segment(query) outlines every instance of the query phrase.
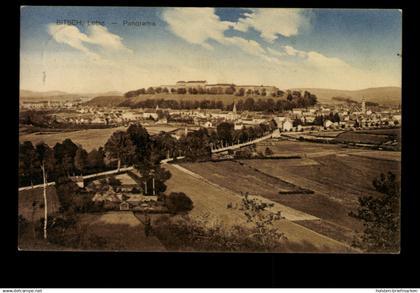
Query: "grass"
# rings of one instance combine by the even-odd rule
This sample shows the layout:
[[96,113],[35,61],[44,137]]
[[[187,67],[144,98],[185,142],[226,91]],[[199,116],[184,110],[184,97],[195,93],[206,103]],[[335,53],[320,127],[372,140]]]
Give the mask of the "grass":
[[38,237],[34,237],[33,230],[33,225],[30,225],[19,240],[19,248],[23,250],[69,250],[74,251],[83,250],[96,251],[100,250],[109,251],[162,251],[166,250],[160,241],[153,235],[146,236],[144,232],[144,226],[140,220],[131,212],[117,212],[78,214],[76,227],[67,233],[65,237],[70,237],[77,236],[76,246],[72,246],[55,244]]
[[[31,141],[34,145],[43,142],[47,144],[52,147],[57,143],[62,143],[63,140],[67,139],[71,139],[74,143],[82,145],[85,150],[90,151],[95,148],[103,147],[111,135],[116,131],[124,131],[128,128],[122,125],[121,127],[98,129],[91,129],[72,131],[67,132],[47,133],[38,133],[24,134],[19,136],[19,141],[22,142],[27,141]],[[171,131],[180,128],[176,126],[160,125],[151,125],[149,126],[145,126],[149,133],[150,134],[156,134],[162,131]]]
[[364,157],[340,156],[329,155],[315,158],[312,159],[319,164],[289,166],[281,164],[281,162],[272,162],[265,160],[261,162],[257,160],[248,160],[243,162],[251,166],[304,188],[312,189],[316,194],[302,196],[290,195],[282,195],[276,198],[277,201],[285,205],[318,217],[331,222],[337,225],[343,226],[353,230],[361,228],[360,223],[354,219],[348,216],[348,212],[357,208],[359,196],[368,195],[377,196],[378,194],[372,185],[373,179],[378,177],[381,172],[391,171],[400,177],[400,163],[396,161],[380,160]]
[[285,140],[276,140],[272,139],[257,144],[257,152],[264,152],[267,147],[271,149],[275,155],[295,155],[302,156],[315,154],[332,153],[339,151],[343,149],[340,145],[328,144],[324,144],[308,142],[300,142]]
[[[29,190],[19,191],[18,210],[19,215],[22,215],[26,220],[31,221],[37,221],[42,218],[44,218],[44,209],[43,205],[44,203],[43,192],[43,188],[35,188]],[[55,186],[47,186],[47,196],[48,214],[53,214],[59,211],[59,203],[58,198],[56,192]],[[32,203],[36,202],[35,208],[33,210]]]
[[299,187],[279,179],[260,172],[255,168],[251,168],[246,165],[233,161],[222,161],[220,162],[186,163],[182,164],[182,166],[221,186],[232,190],[238,193],[247,191],[251,194],[255,194],[262,195],[270,199],[276,198],[279,191],[298,191]]
[[34,145],[38,143],[43,142],[47,144],[52,147],[57,143],[62,143],[66,138],[71,139],[74,143],[82,145],[85,150],[90,151],[95,148],[99,148],[100,146],[104,146],[106,142],[114,131],[122,131],[126,130],[126,127],[118,127],[116,128],[96,129],[92,129],[82,130],[70,132],[54,133],[46,134],[40,134],[34,133],[20,136],[19,139],[20,142],[27,141],[31,141]]
[[[390,171],[400,177],[400,152],[369,151],[358,149],[343,148],[339,146],[303,142],[281,141],[272,140],[268,143],[275,154],[286,154],[294,151],[302,155],[303,159],[277,160],[241,160],[239,165],[231,161],[198,163],[194,164],[182,164],[188,169],[223,187],[237,192],[244,191],[255,193],[274,201],[297,210],[321,218],[317,221],[295,221],[312,230],[337,240],[351,243],[352,237],[355,231],[361,231],[363,227],[359,221],[349,216],[349,212],[358,208],[358,197],[368,195],[379,196],[372,184],[373,179],[377,178],[381,173]],[[315,194],[278,194],[278,189],[281,185],[277,185],[276,182],[284,182],[298,189],[302,188],[312,190]],[[268,144],[258,145],[263,151]],[[275,176],[279,181],[272,180]]]
[[[247,225],[245,216],[242,211],[227,208],[228,204],[240,205],[241,199],[237,192],[234,192],[234,186],[241,186],[237,181],[231,181],[231,177],[224,179],[220,173],[210,178],[201,179],[185,173],[181,171],[171,164],[165,166],[172,174],[171,178],[166,182],[167,186],[167,193],[174,192],[184,192],[192,199],[194,206],[192,210],[189,214],[193,219],[199,219],[206,216],[209,216],[209,223],[220,223],[228,229],[233,225]],[[276,223],[276,227],[283,232],[291,243],[309,243],[313,245],[321,251],[343,251],[348,248],[342,244],[322,235],[321,235],[288,220],[281,220]],[[196,163],[198,169],[206,170],[206,174],[210,174],[217,169],[208,170],[210,165],[203,163]],[[231,173],[236,174],[241,165],[233,163],[237,168],[223,170],[224,174]],[[220,186],[212,180],[220,176],[220,181],[224,181],[227,187]],[[223,169],[226,164],[216,165]],[[242,166],[243,170],[246,174],[247,167]],[[246,187],[242,186],[242,191],[247,191]]]
[[335,139],[335,141],[343,143],[358,143],[379,145],[395,139],[400,142],[401,138],[400,129],[380,129],[376,130],[349,131],[338,135]]

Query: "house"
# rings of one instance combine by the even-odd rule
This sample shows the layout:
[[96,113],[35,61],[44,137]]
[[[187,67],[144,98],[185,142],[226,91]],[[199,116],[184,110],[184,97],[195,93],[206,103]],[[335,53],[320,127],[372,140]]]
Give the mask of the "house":
[[127,201],[122,201],[119,206],[120,210],[123,211],[129,211],[131,206],[130,205]]
[[323,126],[326,128],[330,128],[333,124],[333,122],[327,119],[327,120],[324,121]]
[[282,130],[285,131],[291,131],[293,129],[293,125],[292,121],[291,121],[288,119],[286,120],[282,123]]
[[143,119],[148,119],[153,118],[151,119],[157,120],[158,118],[158,114],[154,112],[144,112],[143,115]]
[[155,123],[160,124],[167,124],[168,122],[167,118],[165,117],[160,119]]
[[281,126],[286,119],[286,117],[275,117],[273,118],[274,120],[278,126],[278,128],[281,128]]

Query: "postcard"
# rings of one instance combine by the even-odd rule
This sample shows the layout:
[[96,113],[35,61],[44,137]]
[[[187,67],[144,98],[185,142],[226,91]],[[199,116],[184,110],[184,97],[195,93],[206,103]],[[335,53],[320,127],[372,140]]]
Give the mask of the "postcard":
[[20,49],[18,249],[28,251],[112,251],[298,253],[400,253],[401,108],[402,12],[396,9],[338,9],[178,7],[96,7],[22,6],[21,11]]

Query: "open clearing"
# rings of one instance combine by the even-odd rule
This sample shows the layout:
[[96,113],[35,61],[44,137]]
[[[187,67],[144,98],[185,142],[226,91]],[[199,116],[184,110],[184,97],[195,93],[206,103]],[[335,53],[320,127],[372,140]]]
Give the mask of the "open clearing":
[[90,151],[95,148],[103,147],[113,132],[118,131],[122,131],[126,130],[126,127],[118,127],[116,128],[92,129],[81,130],[69,132],[60,133],[56,133],[40,134],[34,133],[20,136],[19,139],[20,142],[27,141],[31,141],[34,145],[42,141],[52,147],[57,143],[62,143],[66,139],[71,139],[74,143],[82,145],[85,150]]
[[219,185],[232,190],[238,193],[243,192],[248,192],[251,194],[255,194],[262,195],[270,199],[275,199],[280,191],[283,192],[297,192],[301,191],[298,187],[280,179],[260,172],[255,168],[251,168],[236,161],[222,161],[220,162],[185,163],[181,164],[181,165],[186,168]]
[[[192,199],[194,206],[193,210],[189,213],[191,217],[201,219],[207,215],[209,219],[209,223],[221,223],[227,228],[230,226],[240,224],[247,225],[243,212],[233,208],[228,208],[228,204],[239,206],[241,202],[241,196],[236,192],[209,182],[199,176],[194,176],[170,164],[163,166],[170,171],[172,175],[167,182],[167,193],[174,192],[184,192]],[[289,220],[285,219],[277,222],[276,225],[288,238],[291,243],[296,243],[300,244],[309,243],[315,247],[315,251],[349,251],[348,246],[308,229]],[[197,165],[203,164],[199,162]]]
[[[97,129],[87,129],[74,131],[53,133],[55,132],[45,133],[35,133],[20,135],[19,140],[20,142],[27,141],[31,141],[34,145],[38,143],[43,142],[47,144],[52,147],[57,143],[62,143],[66,139],[71,139],[74,143],[82,145],[85,150],[90,151],[95,148],[103,147],[111,135],[116,131],[124,131],[128,128],[122,125],[121,127]],[[168,132],[179,128],[178,126],[160,125],[144,125],[150,135],[157,134],[162,131]]]

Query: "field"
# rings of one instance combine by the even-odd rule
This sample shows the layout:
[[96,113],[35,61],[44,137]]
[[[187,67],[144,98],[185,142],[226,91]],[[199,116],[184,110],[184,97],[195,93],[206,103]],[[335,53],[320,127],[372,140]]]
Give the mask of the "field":
[[334,144],[320,144],[308,142],[300,142],[285,140],[279,140],[281,141],[273,140],[267,140],[256,144],[257,152],[264,152],[267,147],[270,148],[275,155],[293,155],[305,157],[320,156],[330,154],[334,154],[338,152],[346,151],[346,149],[342,146]]
[[349,131],[338,135],[335,139],[335,141],[343,143],[359,143],[380,145],[389,141],[395,140],[401,142],[401,129],[373,129],[371,130]]
[[19,248],[25,250],[62,250],[72,251],[79,250],[96,251],[100,250],[111,251],[165,251],[166,249],[158,239],[152,235],[147,236],[145,235],[142,215],[135,215],[131,212],[121,212],[117,211],[115,212],[80,214],[77,220],[78,233],[81,237],[80,244],[80,248],[74,248],[62,246],[50,243],[41,239],[34,237],[33,232],[33,226],[31,223],[29,228],[19,240]]
[[195,163],[183,163],[182,166],[225,188],[230,189],[238,193],[247,191],[252,194],[262,195],[270,199],[274,199],[277,198],[279,192],[293,192],[298,193],[303,190],[294,185],[275,177],[259,172],[258,169],[242,165],[235,161],[222,161],[220,162],[205,162],[197,164]]
[[[228,204],[237,205],[241,203],[241,196],[229,188],[225,188],[192,172],[185,172],[176,167],[177,165],[168,164],[164,167],[171,172],[172,176],[167,182],[167,193],[174,192],[185,192],[192,200],[194,205],[193,210],[189,213],[191,217],[201,219],[208,216],[210,223],[218,222],[222,223],[227,228],[232,225],[239,224],[247,225],[245,216],[241,210],[228,208]],[[287,218],[276,223],[276,227],[285,233],[291,243],[296,243],[302,245],[308,242],[314,246],[311,251],[336,251],[349,251],[348,246],[295,223]],[[208,165],[202,165],[202,163],[196,163],[201,170],[207,169]]]
[[[356,210],[358,203],[358,197],[367,195],[378,196],[372,184],[373,179],[377,178],[381,172],[393,171],[400,178],[400,152],[370,151],[358,149],[343,148],[339,146],[303,142],[281,141],[269,141],[270,147],[275,154],[286,153],[293,151],[302,156],[302,159],[289,159],[277,160],[273,159],[212,162],[182,165],[188,169],[225,188],[236,192],[245,191],[258,195],[307,214],[317,217],[317,220],[298,220],[294,222],[339,241],[346,241],[349,245],[355,232],[362,230],[361,223],[348,215],[350,211]],[[292,185],[295,190],[312,190],[313,194],[298,193],[288,194],[278,193],[283,188],[291,188]],[[257,148],[265,149],[267,142],[257,145]]]
[[[127,127],[121,125],[121,127],[98,129],[76,130],[78,131],[60,132],[38,133],[24,134],[19,136],[19,142],[27,141],[31,141],[34,145],[40,142],[44,142],[50,146],[53,147],[56,143],[60,143],[67,138],[71,139],[74,143],[82,145],[85,150],[90,151],[95,148],[103,147],[113,132],[118,131],[125,131]],[[159,125],[151,125],[149,126],[145,126],[149,133],[150,134],[156,134],[162,131],[171,131],[179,128],[177,126]]]

